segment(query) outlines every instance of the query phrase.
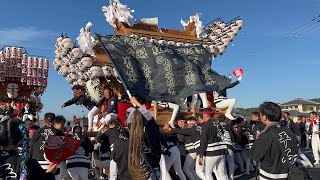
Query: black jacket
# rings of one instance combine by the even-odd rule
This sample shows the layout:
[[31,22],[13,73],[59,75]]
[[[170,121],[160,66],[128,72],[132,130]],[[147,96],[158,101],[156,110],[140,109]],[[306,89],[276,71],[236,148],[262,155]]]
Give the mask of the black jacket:
[[249,127],[250,129],[250,134],[252,135],[254,140],[256,139],[256,137],[257,131],[261,132],[265,127],[265,125],[259,120],[257,121],[250,121]]
[[296,136],[300,136],[300,134],[301,136],[300,131],[297,127],[293,121],[294,120],[289,119],[288,121],[285,120],[281,121],[281,125],[284,127],[286,127],[292,131]]
[[148,120],[145,129],[146,131],[144,137],[144,141],[146,145],[151,151],[151,152],[146,154],[147,160],[152,168],[159,168],[159,164],[161,156],[161,151],[160,136],[159,127],[156,123],[154,119],[150,119],[152,120]]
[[91,100],[91,98],[85,95],[84,95],[77,97],[78,96],[73,96],[75,97],[64,103],[65,108],[66,107],[72,105],[72,104],[81,105],[85,106],[88,110],[91,110],[95,105],[96,107],[96,103],[95,102]]
[[173,134],[174,133],[178,133],[186,136],[190,136],[192,140],[193,144],[194,147],[197,154],[201,153],[200,152],[199,149],[200,151],[200,140],[201,136],[200,136],[202,129],[202,125],[198,125],[191,128],[183,129],[181,129],[176,128],[172,129]]
[[86,168],[90,168],[90,153],[92,153],[94,148],[89,138],[87,137],[82,136],[78,137],[79,136],[74,136],[74,138],[79,139],[81,142],[81,144],[76,152],[66,160],[66,162],[67,168],[82,167]]
[[223,131],[223,135],[222,137],[223,143],[220,144],[224,144],[226,145],[228,149],[233,150],[234,150],[235,146],[234,148],[234,136],[233,131],[230,125],[231,124],[228,124],[224,122],[220,122],[220,126],[222,127]]
[[[7,180],[19,180],[20,176],[20,170],[21,156],[15,151],[0,151],[0,179]],[[53,174],[51,173],[46,173],[41,167],[37,161],[33,159],[28,159],[26,164],[27,166],[28,174],[27,179],[30,180],[42,180],[44,179],[49,180],[54,180],[55,178]]]
[[238,81],[236,81],[232,83],[228,86],[224,88],[225,89],[218,91],[214,91],[219,94],[217,95],[219,96],[214,96],[214,103],[217,103],[227,98],[227,89],[233,88],[234,87],[240,83],[240,81],[236,80]]
[[223,128],[218,124],[217,124],[211,120],[210,120],[203,124],[202,129],[201,136],[200,140],[199,155],[211,156],[215,156],[224,155],[227,153],[227,148],[225,144],[221,144],[222,140],[221,138],[223,135]]
[[[256,139],[251,150],[253,160],[260,161],[260,176],[266,179],[287,179],[289,169],[285,162],[286,161],[284,157],[285,153],[281,151],[280,143],[284,147],[287,154],[286,155],[291,162],[291,164],[295,163],[297,156],[298,151],[297,140],[295,134],[290,130],[288,128],[282,127],[279,125],[274,125],[272,126],[267,126],[265,132],[260,134],[258,139]],[[276,139],[273,134],[277,137]]]
[[185,137],[184,145],[187,153],[192,153],[196,152],[196,150],[194,146],[194,142],[192,138],[192,135],[196,134],[196,128],[195,126],[191,128],[180,129],[182,128],[173,128],[171,131],[174,133],[182,135]]
[[4,116],[5,115],[6,116],[10,116],[11,118],[14,113],[14,110],[12,106],[9,106],[5,108]]
[[30,114],[34,116],[36,115],[35,111],[33,107],[29,106],[29,108],[27,111],[26,107],[24,107],[21,109],[20,116],[23,116],[25,114]]
[[45,124],[45,126],[35,131],[35,132],[32,139],[31,138],[30,144],[29,157],[38,161],[42,168],[46,170],[50,162],[45,159],[44,156],[44,145],[49,136],[64,136],[64,133],[61,131],[57,129],[56,129],[52,126],[46,126]]
[[128,169],[128,158],[129,144],[128,135],[127,131],[122,128],[118,126],[117,127],[109,129],[99,137],[96,138],[98,142],[102,140],[103,141],[109,140],[111,153],[110,159],[114,160],[117,164],[118,172],[118,178],[121,179],[128,179],[128,180],[132,179]]
[[105,100],[106,101],[107,101],[106,103],[107,107],[108,108],[104,109],[104,112],[110,113],[114,113],[116,114],[118,113],[118,109],[117,98],[114,96],[110,97],[108,100],[105,98],[103,98],[100,102],[98,106],[101,108],[103,105]]

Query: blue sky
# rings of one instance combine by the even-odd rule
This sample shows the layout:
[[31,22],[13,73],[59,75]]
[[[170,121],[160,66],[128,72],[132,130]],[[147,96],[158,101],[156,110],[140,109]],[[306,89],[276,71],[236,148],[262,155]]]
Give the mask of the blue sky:
[[[201,21],[205,24],[220,16],[225,22],[239,16],[244,20],[244,26],[231,45],[227,49],[225,54],[214,61],[213,68],[221,74],[227,75],[240,66],[244,69],[244,76],[241,84],[229,91],[228,96],[238,98],[237,107],[254,107],[267,100],[281,102],[297,97],[306,98],[320,97],[318,92],[320,88],[319,82],[320,54],[319,48],[320,36],[320,23],[316,23],[313,29],[285,43],[254,54],[252,52],[265,47],[268,43],[283,39],[285,34],[305,24],[310,23],[312,19],[320,14],[320,1],[312,0],[225,0],[221,1],[211,0],[164,0],[158,1],[148,0],[120,1],[135,10],[133,18],[152,17],[159,16],[159,27],[181,29],[180,19],[187,20],[189,16],[198,12],[202,14]],[[15,0],[1,2],[2,18],[0,28],[0,46],[11,45],[24,46],[30,54],[50,57],[51,63],[54,59],[54,43],[60,33],[67,33],[73,40],[77,37],[80,28],[90,21],[94,24],[92,31],[103,34],[113,34],[113,30],[106,20],[100,8],[104,5],[108,5],[109,1],[101,0],[56,0],[52,1],[34,0],[27,1]],[[50,67],[48,87],[42,99],[44,105],[43,112],[49,111],[64,115],[70,120],[75,113],[79,117],[87,113],[85,108],[74,106],[61,110],[60,105],[72,96],[70,85]]]

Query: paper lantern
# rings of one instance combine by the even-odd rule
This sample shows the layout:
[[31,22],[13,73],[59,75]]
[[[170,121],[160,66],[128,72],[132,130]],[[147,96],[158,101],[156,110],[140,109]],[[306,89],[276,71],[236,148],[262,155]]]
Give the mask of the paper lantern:
[[243,25],[243,20],[240,19],[236,21],[236,24],[241,28]]
[[23,84],[24,83],[27,81],[27,77],[24,73],[24,75],[22,75],[20,80]]
[[75,73],[70,73],[70,76],[73,81],[76,81],[78,79],[78,75]]
[[225,50],[225,46],[223,45],[219,45],[221,46],[218,46],[219,53],[222,54],[223,54],[224,50]]
[[72,63],[69,67],[71,73],[75,73],[76,71],[75,65],[73,64]]
[[5,71],[5,67],[4,64],[1,63],[0,66],[0,72],[4,72]]
[[33,66],[33,57],[28,57],[27,66],[28,68],[32,68]]
[[27,76],[30,77],[32,76],[33,70],[32,68],[27,68]]
[[43,67],[44,69],[48,69],[49,67],[49,59],[44,59],[44,63]]
[[5,52],[5,58],[10,58],[11,51],[10,47],[6,47]]
[[47,79],[42,79],[42,86],[45,87],[47,86]]
[[77,81],[78,85],[83,86],[85,86],[85,82],[86,84],[85,80],[81,79],[78,79]]
[[92,57],[83,57],[80,62],[79,66],[80,70],[83,70],[87,68],[92,66],[93,62],[91,58]]
[[177,44],[173,41],[168,41],[167,43],[168,45],[172,45],[173,46]]
[[22,65],[27,65],[28,59],[28,55],[27,54],[23,54],[22,59]]
[[102,87],[100,83],[100,80],[97,78],[93,79],[92,79],[86,82],[86,90],[88,91],[86,91],[93,101],[94,100],[96,102],[100,102],[100,101],[102,98]]
[[16,69],[15,74],[16,77],[21,77],[22,71],[21,73],[21,69]]
[[38,57],[33,57],[33,68],[38,68],[38,62],[39,64],[38,60]]
[[17,60],[18,59],[14,58],[9,59],[11,60],[10,65],[11,66],[16,66],[17,64]]
[[0,82],[4,82],[5,80],[5,74],[4,73],[0,73]]
[[44,61],[43,63],[44,59],[40,57],[39,59],[38,57],[38,68],[41,69],[43,68],[43,65]]
[[167,44],[168,43],[164,40],[160,40],[158,41],[159,45],[162,45],[163,46]]
[[48,76],[48,70],[44,69],[43,72],[43,78],[45,78],[45,80]]
[[8,83],[7,88],[7,94],[9,98],[17,98],[18,94],[18,84],[14,83]]
[[105,65],[107,66],[102,67],[102,71],[104,76],[106,77],[110,77],[112,75],[112,71],[113,71],[112,67]]
[[37,84],[37,77],[32,77],[32,85],[37,86],[38,82]]
[[84,79],[84,73],[82,72],[78,72],[78,78],[80,79]]
[[17,67],[20,68],[21,68],[22,64],[22,59],[18,58],[20,59],[17,59]]
[[70,73],[70,70],[67,65],[63,65],[60,69],[59,72],[61,75],[65,77],[66,76]]
[[73,48],[70,54],[70,58],[73,60],[80,59],[83,55],[83,51],[79,48]]
[[38,69],[38,77],[41,77],[42,79],[43,75],[43,69]]
[[68,49],[72,49],[74,45],[74,43],[72,39],[68,38],[64,38],[61,42],[61,47],[66,50]]
[[184,45],[185,44],[181,42],[177,42],[176,45],[177,46],[179,47]]
[[91,75],[90,78],[91,79],[98,77],[102,74],[102,69],[101,68],[97,66],[94,66],[90,68]]
[[17,47],[11,47],[10,58],[16,58],[17,56]]
[[37,77],[38,75],[38,69],[32,69],[32,77]]
[[21,70],[22,74],[26,74],[27,72],[27,66],[23,65],[21,68]]
[[27,85],[32,85],[32,81],[31,77],[27,77]]
[[39,77],[37,79],[37,86],[42,86],[42,79],[43,78]]
[[23,54],[23,52],[22,48],[18,48],[17,51],[17,56],[18,58],[22,58]]
[[149,41],[148,40],[148,38],[146,37],[140,37],[140,41],[141,40],[145,42]]

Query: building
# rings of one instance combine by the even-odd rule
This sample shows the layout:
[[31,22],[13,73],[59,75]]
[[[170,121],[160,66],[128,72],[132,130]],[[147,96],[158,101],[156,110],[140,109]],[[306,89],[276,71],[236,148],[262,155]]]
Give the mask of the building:
[[283,112],[288,112],[290,113],[290,117],[295,121],[299,120],[298,119],[298,117],[304,116],[308,116],[308,113],[313,112],[311,111],[320,112],[320,103],[313,101],[307,100],[300,98],[298,98],[279,104]]

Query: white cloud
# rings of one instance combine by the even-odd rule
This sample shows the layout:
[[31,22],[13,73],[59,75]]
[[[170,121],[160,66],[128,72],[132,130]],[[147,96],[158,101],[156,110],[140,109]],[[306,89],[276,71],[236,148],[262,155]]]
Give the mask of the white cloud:
[[56,33],[50,30],[45,30],[30,26],[31,27],[24,27],[6,28],[0,29],[0,45],[14,45],[23,46],[27,47],[27,46],[40,49],[44,49],[48,50],[53,48],[49,46],[52,44],[50,43],[46,43],[51,40],[51,42],[53,37],[57,37],[58,33]]

